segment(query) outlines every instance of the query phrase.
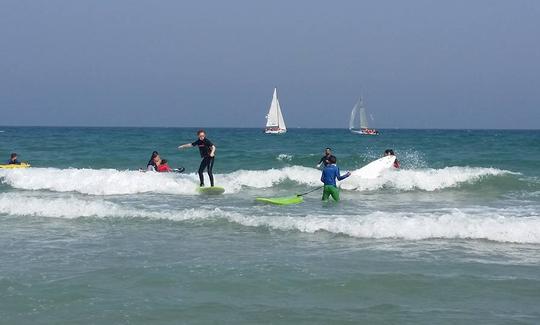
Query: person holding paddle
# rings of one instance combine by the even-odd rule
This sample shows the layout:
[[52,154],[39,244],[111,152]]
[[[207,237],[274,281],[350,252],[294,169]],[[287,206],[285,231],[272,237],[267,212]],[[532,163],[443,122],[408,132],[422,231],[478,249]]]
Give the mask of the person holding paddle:
[[198,147],[202,159],[199,168],[198,172],[200,181],[200,187],[204,187],[204,177],[203,173],[206,168],[210,181],[212,187],[214,187],[213,166],[214,164],[216,147],[206,136],[205,131],[201,129],[197,131],[198,139],[192,143],[183,144],[177,148],[180,149],[191,147]]
[[329,198],[331,196],[336,202],[340,200],[340,194],[339,190],[336,185],[336,180],[340,181],[350,176],[352,173],[348,172],[344,175],[340,175],[340,171],[337,165],[336,166],[337,160],[335,156],[330,156],[328,160],[329,164],[325,166],[322,172],[321,178],[321,182],[324,183],[322,200],[326,202]]

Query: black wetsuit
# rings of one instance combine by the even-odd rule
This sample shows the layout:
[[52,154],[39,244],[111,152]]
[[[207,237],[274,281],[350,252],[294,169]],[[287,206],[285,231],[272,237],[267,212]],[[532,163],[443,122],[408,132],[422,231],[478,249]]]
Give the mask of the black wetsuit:
[[320,159],[319,164],[323,163],[325,167],[330,164],[329,161],[330,157],[334,156],[332,155],[326,155],[324,156]]
[[200,187],[204,186],[204,178],[203,173],[206,168],[210,180],[211,186],[214,186],[214,182],[213,171],[212,173],[215,158],[210,156],[213,144],[209,139],[205,138],[203,141],[199,139],[192,143],[192,146],[197,146],[199,149],[201,157],[202,158],[198,172],[200,181]]
[[21,163],[20,161],[16,159],[17,160],[11,160],[11,159],[6,163],[9,164],[13,164],[20,165]]

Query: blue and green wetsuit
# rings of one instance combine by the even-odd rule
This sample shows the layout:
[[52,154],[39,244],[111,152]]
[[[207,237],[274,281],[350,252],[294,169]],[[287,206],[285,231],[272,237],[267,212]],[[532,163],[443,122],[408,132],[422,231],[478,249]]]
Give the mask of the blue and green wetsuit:
[[323,182],[324,186],[322,200],[326,201],[331,196],[335,201],[339,201],[340,197],[339,190],[336,185],[336,180],[340,181],[350,176],[350,174],[340,175],[339,167],[335,164],[330,164],[323,168],[321,178],[321,182]]

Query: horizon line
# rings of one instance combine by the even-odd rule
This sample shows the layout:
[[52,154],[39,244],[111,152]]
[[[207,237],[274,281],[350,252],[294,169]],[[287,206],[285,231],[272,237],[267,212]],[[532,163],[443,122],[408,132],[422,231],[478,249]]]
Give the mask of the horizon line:
[[[160,128],[192,129],[201,128],[201,126],[108,126],[86,125],[0,125],[0,128],[30,128],[34,127],[39,128],[127,128],[147,128],[149,129],[154,128],[156,129]],[[405,127],[407,128],[391,127],[385,127],[381,128],[375,128],[381,130],[471,130],[516,131],[539,131],[540,128],[462,128],[413,128]],[[202,128],[213,129],[259,129],[264,130],[264,127],[226,126],[207,126]],[[296,129],[311,130],[317,129],[340,130],[348,130],[348,128],[330,127],[290,127],[286,130]]]

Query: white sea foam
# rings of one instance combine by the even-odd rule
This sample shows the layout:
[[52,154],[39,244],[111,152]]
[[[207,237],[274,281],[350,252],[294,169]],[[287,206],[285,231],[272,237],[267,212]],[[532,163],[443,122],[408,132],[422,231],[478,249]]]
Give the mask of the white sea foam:
[[[196,193],[198,179],[196,174],[170,174],[144,173],[136,171],[120,171],[112,169],[86,169],[28,168],[30,169],[0,170],[0,181],[14,188],[30,190],[48,190],[58,192],[76,192],[93,195],[107,195],[132,194],[149,192],[158,193],[191,195]],[[412,190],[431,191],[457,187],[465,183],[474,183],[486,177],[503,175],[511,172],[492,168],[466,167],[448,167],[441,169],[429,169],[390,171],[383,173],[380,177],[375,179],[350,178],[341,184],[344,189],[368,190],[376,190],[384,187],[407,191]],[[240,191],[242,187],[261,188],[269,188],[277,185],[285,181],[292,181],[298,184],[309,186],[320,186],[320,171],[313,168],[297,166],[292,166],[279,169],[259,170],[239,170],[231,173],[216,175],[217,183],[226,188],[226,193],[234,193]]]
[[392,212],[374,212],[361,215],[344,215],[340,216],[326,215],[286,216],[254,215],[223,211],[219,209],[193,209],[157,211],[131,208],[101,199],[85,200],[74,197],[52,198],[43,198],[11,193],[0,194],[0,214],[19,216],[33,216],[63,218],[95,217],[100,218],[108,217],[166,219],[177,221],[192,220],[212,220],[223,219],[249,227],[265,227],[285,231],[297,231],[311,233],[322,231],[362,238],[417,240],[436,238],[447,239],[483,239],[501,242],[530,243],[540,244],[540,217],[536,211],[518,208],[510,209],[460,209],[414,213]]
[[340,186],[344,189],[353,190],[375,190],[383,187],[394,188],[400,190],[412,190],[417,189],[425,191],[432,191],[456,187],[462,184],[476,182],[486,177],[493,176],[498,176],[512,173],[511,172],[492,168],[470,167],[447,167],[442,169],[393,170],[389,170],[381,174],[380,177],[373,179],[365,179],[353,176],[343,182]]
[[196,182],[194,176],[181,175],[180,177],[172,174],[147,173],[136,171],[120,171],[112,169],[82,169],[30,168],[26,169],[8,170],[0,171],[2,182],[18,189],[35,190],[48,190],[58,192],[76,192],[94,195],[110,195],[143,193],[148,192],[178,194],[196,194]]
[[289,154],[285,154],[281,153],[283,154],[279,154],[276,159],[280,161],[291,161],[293,157],[294,156]]

